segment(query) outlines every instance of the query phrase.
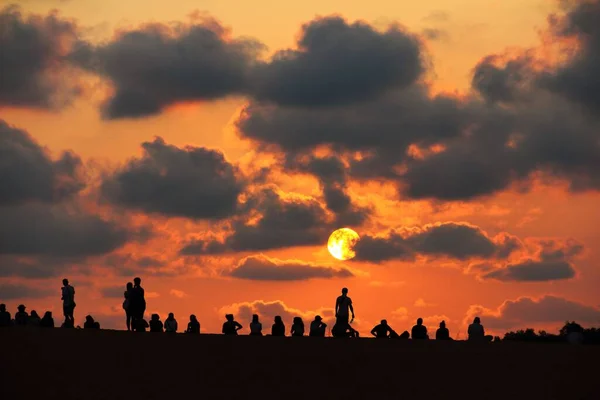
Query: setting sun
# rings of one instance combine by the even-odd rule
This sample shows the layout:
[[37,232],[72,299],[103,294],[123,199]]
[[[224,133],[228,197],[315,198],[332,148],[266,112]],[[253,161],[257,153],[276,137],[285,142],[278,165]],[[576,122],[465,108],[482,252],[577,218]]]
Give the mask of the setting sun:
[[329,237],[327,246],[329,251],[332,256],[339,260],[348,260],[354,258],[356,254],[353,248],[360,239],[359,235],[356,232],[349,228],[342,228],[333,232]]

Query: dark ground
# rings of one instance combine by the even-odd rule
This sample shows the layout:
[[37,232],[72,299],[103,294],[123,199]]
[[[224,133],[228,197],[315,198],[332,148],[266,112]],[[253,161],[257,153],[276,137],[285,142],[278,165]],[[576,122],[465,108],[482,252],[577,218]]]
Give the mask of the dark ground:
[[0,328],[0,377],[3,399],[129,399],[151,399],[172,400],[195,399],[403,399],[521,399],[600,399],[600,346],[577,346],[558,344],[490,343],[475,345],[463,342],[424,342],[364,339],[237,337],[210,335],[197,336],[81,330]]

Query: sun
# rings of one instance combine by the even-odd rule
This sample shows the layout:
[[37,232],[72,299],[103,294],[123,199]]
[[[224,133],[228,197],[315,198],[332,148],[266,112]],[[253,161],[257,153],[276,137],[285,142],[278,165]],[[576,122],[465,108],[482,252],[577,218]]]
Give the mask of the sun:
[[330,236],[328,240],[327,246],[330,253],[333,257],[339,260],[349,260],[355,257],[356,253],[354,250],[355,245],[360,239],[359,235],[353,230],[349,228],[342,228],[333,232]]

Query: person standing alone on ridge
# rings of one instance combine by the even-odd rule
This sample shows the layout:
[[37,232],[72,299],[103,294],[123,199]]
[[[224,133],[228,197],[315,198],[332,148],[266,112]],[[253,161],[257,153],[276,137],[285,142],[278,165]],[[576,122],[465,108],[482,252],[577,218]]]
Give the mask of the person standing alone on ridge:
[[[354,320],[355,316],[351,298],[347,296],[348,292],[348,288],[342,288],[342,295],[336,299],[335,309],[336,324],[347,325]],[[350,314],[349,316],[350,311],[352,316],[352,320],[349,320]]]
[[62,295],[61,299],[63,302],[63,312],[65,317],[65,321],[66,325],[74,325],[74,309],[76,305],[74,300],[75,290],[73,286],[69,285],[69,282],[67,278],[63,279]]

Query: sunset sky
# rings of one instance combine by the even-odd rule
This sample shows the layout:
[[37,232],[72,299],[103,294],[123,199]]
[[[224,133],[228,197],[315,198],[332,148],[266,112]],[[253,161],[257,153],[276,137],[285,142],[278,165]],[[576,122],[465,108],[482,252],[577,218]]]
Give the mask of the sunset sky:
[[[61,322],[60,280],[67,276],[76,290],[76,322],[82,325],[85,314],[92,314],[104,328],[124,329],[123,294],[125,283],[140,275],[147,299],[147,314],[174,312],[182,328],[194,312],[204,332],[217,332],[229,311],[247,328],[251,314],[260,313],[265,327],[279,314],[289,328],[294,315],[309,321],[318,313],[329,321],[341,287],[348,287],[357,314],[355,324],[364,335],[383,317],[400,333],[422,316],[431,333],[445,319],[453,337],[464,338],[466,327],[476,315],[491,334],[524,327],[556,331],[568,318],[587,326],[600,324],[600,74],[600,0],[506,0],[356,1],[126,0],[0,0],[0,299],[13,314],[20,302],[41,314],[50,309]],[[361,236],[355,260],[339,261],[330,256],[326,244],[331,231],[349,226]]]

